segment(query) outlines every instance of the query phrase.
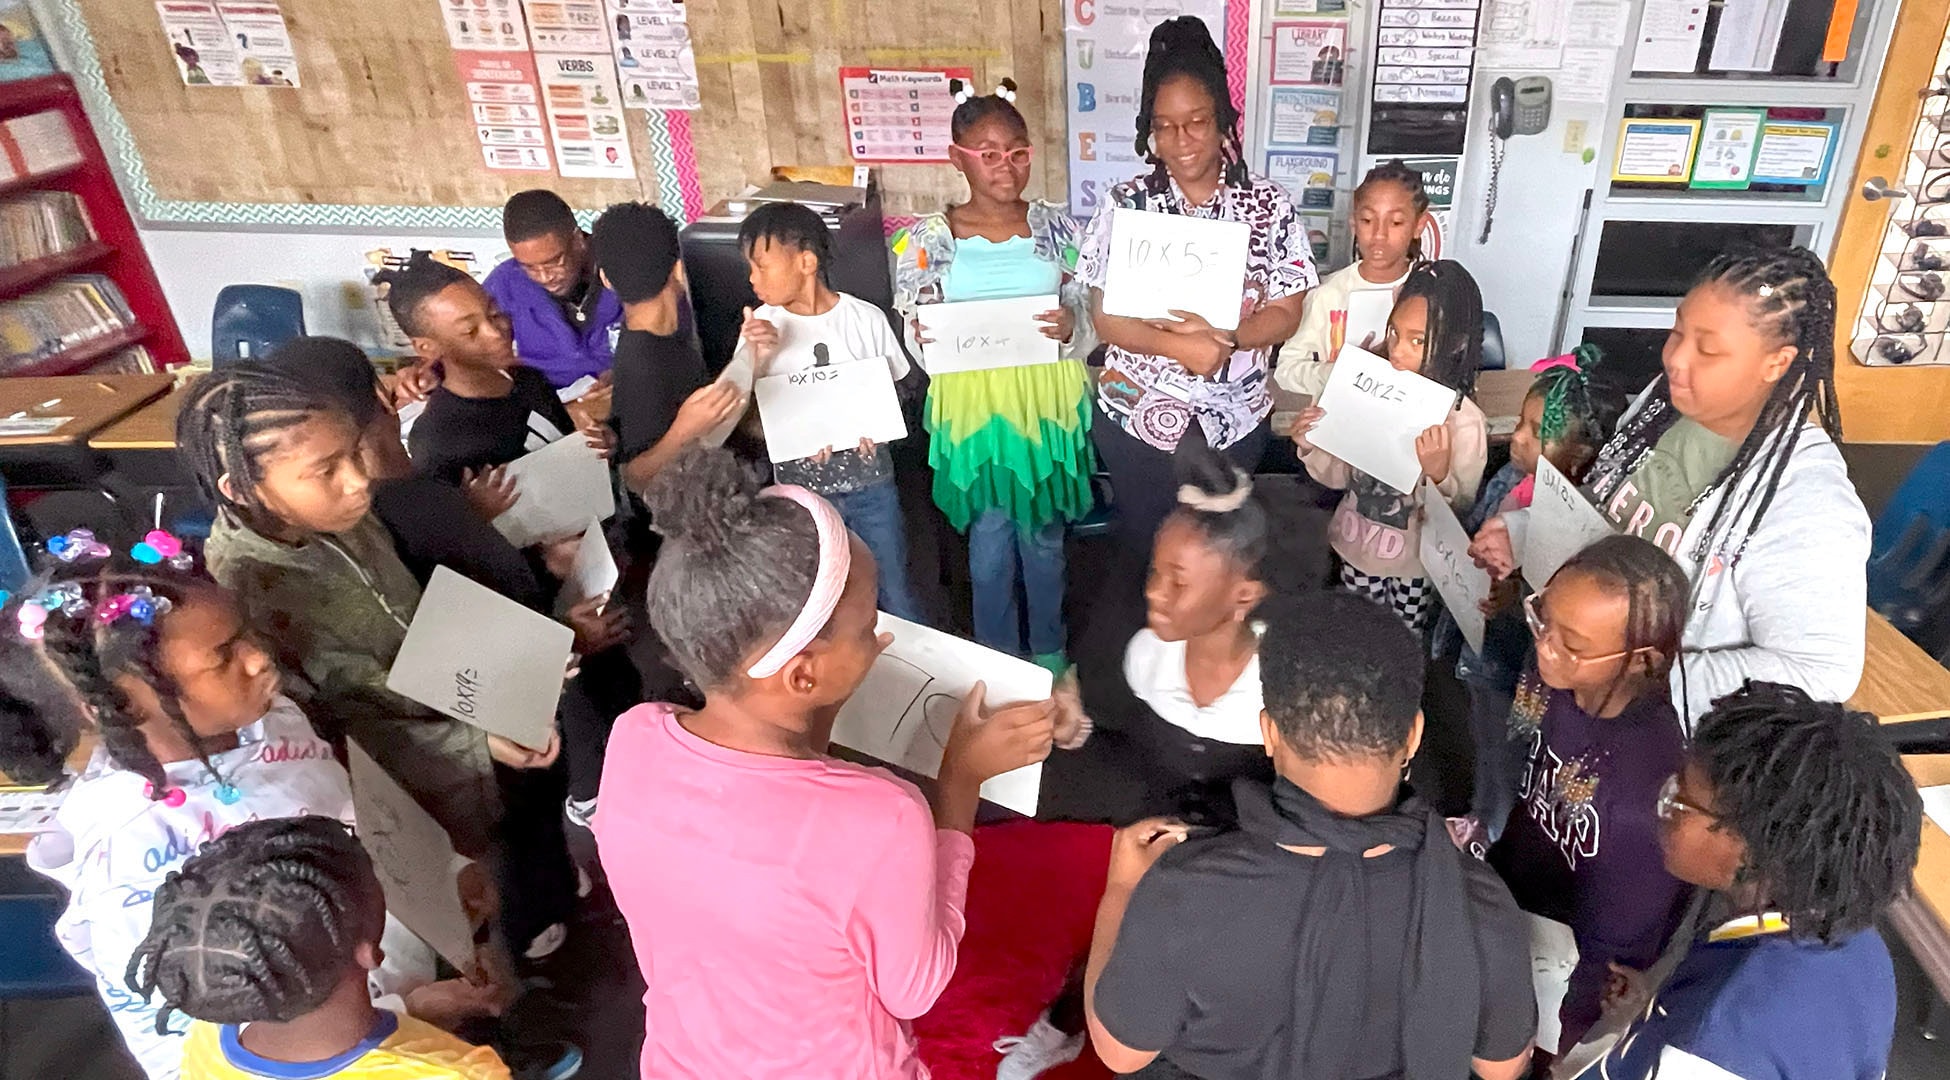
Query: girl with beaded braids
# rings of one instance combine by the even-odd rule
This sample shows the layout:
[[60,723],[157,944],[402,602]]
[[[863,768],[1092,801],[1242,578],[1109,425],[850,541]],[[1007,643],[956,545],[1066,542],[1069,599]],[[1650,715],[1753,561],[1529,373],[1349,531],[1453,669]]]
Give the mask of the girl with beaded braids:
[[1061,343],[1057,363],[934,374],[925,405],[936,502],[952,525],[968,534],[976,641],[1004,652],[1031,658],[1059,673],[1065,668],[1065,526],[1086,516],[1093,506],[1088,374],[1083,362],[1094,347],[1086,288],[1074,278],[1079,229],[1062,207],[1021,197],[1030,174],[1032,148],[1026,121],[1013,102],[1016,86],[1007,78],[985,96],[958,80],[949,82],[958,102],[951,121],[952,159],[967,181],[970,198],[895,234],[897,309],[903,314],[913,354],[924,356],[928,304],[1054,294],[1061,302],[1039,316],[1044,335]]
[[249,820],[314,813],[350,818],[351,800],[346,774],[295,704],[282,694],[279,670],[228,592],[192,573],[116,562],[65,568],[41,592],[6,610],[6,628],[38,636],[43,654],[100,734],[100,743],[58,810],[56,829],[35,837],[26,854],[30,867],[63,885],[70,898],[55,930],[63,947],[89,972],[134,1057],[150,1078],[176,1077],[182,1055],[182,1024],[159,1026],[156,1009],[128,993],[123,982],[127,961],[150,926],[151,896],[197,847]]
[[[1153,171],[1107,191],[1085,233],[1077,276],[1091,289],[1096,335],[1108,345],[1098,383],[1092,437],[1109,471],[1117,501],[1122,565],[1107,569],[1106,582],[1135,594],[1142,585],[1142,564],[1157,528],[1174,506],[1171,453],[1192,425],[1200,426],[1208,444],[1250,471],[1256,466],[1270,435],[1271,393],[1268,378],[1270,348],[1292,336],[1300,321],[1302,295],[1318,282],[1304,226],[1283,187],[1247,171],[1240,141],[1238,116],[1229,95],[1224,57],[1199,18],[1183,16],[1160,23],[1150,34],[1134,143]],[[1174,318],[1146,320],[1104,314],[1101,291],[1107,279],[1112,218],[1120,207],[1245,223],[1251,230],[1237,330],[1220,330],[1195,314],[1174,311]]]
[[[1800,686],[1820,699],[1845,700],[1858,685],[1863,663],[1869,523],[1838,448],[1841,425],[1833,384],[1836,293],[1818,257],[1803,247],[1721,255],[1682,301],[1663,352],[1664,373],[1639,397],[1590,470],[1586,494],[1622,532],[1651,540],[1674,556],[1691,580],[1692,594],[1682,656],[1671,677],[1676,702],[1688,721],[1751,678]],[[1510,528],[1523,511],[1487,523],[1471,548],[1478,563],[1500,578],[1516,570]]]

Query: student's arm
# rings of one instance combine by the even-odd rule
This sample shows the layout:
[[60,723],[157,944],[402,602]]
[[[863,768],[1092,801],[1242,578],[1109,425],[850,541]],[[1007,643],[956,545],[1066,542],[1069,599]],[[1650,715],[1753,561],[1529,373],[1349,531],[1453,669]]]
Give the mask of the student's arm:
[[[848,928],[848,938],[867,963],[869,979],[884,1009],[900,1019],[912,1019],[927,1013],[954,974],[959,944],[966,928],[964,909],[968,874],[975,856],[973,838],[966,832],[936,828],[931,810],[917,797],[902,800],[873,872],[861,886]],[[834,843],[852,843],[844,838],[834,837]]]
[[1294,294],[1283,298],[1271,301],[1240,322],[1235,335],[1238,347],[1242,349],[1258,349],[1285,342],[1292,337],[1300,325],[1304,294]]
[[[1092,1047],[1106,1067],[1121,1075],[1147,1067],[1169,1046],[1184,1023],[1187,1002],[1173,945],[1184,929],[1170,882],[1154,877],[1144,880],[1157,859],[1184,839],[1184,829],[1154,818],[1120,829],[1114,838],[1107,886],[1095,922],[1085,975],[1085,1012]],[[1155,1049],[1133,1047],[1133,1042]]]
[[1318,448],[1309,446],[1300,450],[1300,459],[1313,479],[1327,487],[1337,490],[1345,490],[1351,482],[1353,467],[1334,455]]
[[1479,966],[1480,994],[1475,1039],[1472,1051],[1472,1070],[1483,1080],[1517,1080],[1527,1074],[1538,1020],[1530,963],[1529,922],[1499,877],[1486,864],[1458,852],[1463,864]]
[[1789,473],[1767,515],[1732,567],[1733,581],[1719,584],[1717,604],[1738,603],[1750,645],[1686,652],[1670,679],[1676,701],[1683,697],[1694,722],[1708,711],[1714,698],[1733,692],[1749,679],[1796,685],[1823,701],[1846,701],[1858,687],[1864,662],[1866,623],[1866,566],[1870,548],[1869,521],[1838,459],[1831,465]]
[[641,492],[656,475],[683,451],[698,443],[719,427],[735,422],[748,404],[746,395],[730,380],[718,380],[696,390],[687,397],[670,426],[649,448],[623,464],[621,471],[626,485],[630,490]]
[[1487,424],[1479,408],[1466,399],[1459,408],[1451,411],[1446,423],[1450,436],[1450,459],[1447,474],[1437,486],[1438,491],[1460,512],[1468,509],[1481,485],[1482,476],[1487,460]]

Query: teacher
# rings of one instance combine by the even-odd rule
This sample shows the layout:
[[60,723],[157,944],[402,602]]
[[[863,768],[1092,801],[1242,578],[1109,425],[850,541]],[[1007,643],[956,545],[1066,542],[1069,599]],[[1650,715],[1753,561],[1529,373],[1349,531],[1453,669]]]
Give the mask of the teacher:
[[[1318,282],[1304,228],[1284,188],[1247,170],[1222,55],[1199,18],[1184,15],[1157,25],[1150,35],[1136,129],[1136,151],[1155,167],[1149,174],[1112,188],[1087,228],[1077,276],[1091,288],[1092,317],[1099,337],[1107,346],[1097,386],[1093,440],[1109,472],[1117,508],[1121,553],[1143,555],[1176,500],[1171,454],[1196,423],[1205,441],[1251,472],[1270,438],[1269,348],[1293,335],[1300,321],[1302,296]],[[1237,331],[1218,329],[1196,314],[1176,311],[1177,320],[1146,320],[1104,314],[1102,298],[1110,257],[1111,212],[1119,207],[1246,223],[1251,230]]]
[[511,321],[517,354],[525,364],[539,370],[557,390],[581,378],[606,376],[612,365],[613,335],[620,330],[623,312],[620,301],[598,278],[587,239],[566,202],[551,190],[535,189],[514,194],[504,207],[503,230],[511,255],[490,273],[482,285]]

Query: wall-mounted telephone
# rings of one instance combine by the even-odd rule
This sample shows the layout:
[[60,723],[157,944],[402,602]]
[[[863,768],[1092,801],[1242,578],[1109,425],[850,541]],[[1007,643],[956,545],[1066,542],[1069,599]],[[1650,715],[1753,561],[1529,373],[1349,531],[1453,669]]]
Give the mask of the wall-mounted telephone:
[[1552,90],[1550,78],[1542,76],[1529,76],[1520,79],[1498,78],[1492,83],[1488,127],[1493,138],[1490,149],[1491,171],[1486,193],[1483,221],[1478,243],[1485,243],[1490,237],[1498,194],[1498,184],[1505,154],[1505,141],[1515,135],[1531,135],[1543,132],[1549,124]]

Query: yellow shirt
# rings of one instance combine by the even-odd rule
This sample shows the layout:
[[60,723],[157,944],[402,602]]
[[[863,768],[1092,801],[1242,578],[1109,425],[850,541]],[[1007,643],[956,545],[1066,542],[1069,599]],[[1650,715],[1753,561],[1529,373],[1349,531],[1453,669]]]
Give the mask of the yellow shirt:
[[186,1040],[181,1073],[183,1080],[248,1080],[265,1077],[300,1080],[330,1077],[345,1080],[510,1080],[510,1072],[491,1048],[473,1046],[444,1031],[419,1020],[382,1011],[372,1033],[358,1045],[330,1060],[305,1063],[276,1062],[254,1055],[239,1044],[235,1026],[193,1022]]

